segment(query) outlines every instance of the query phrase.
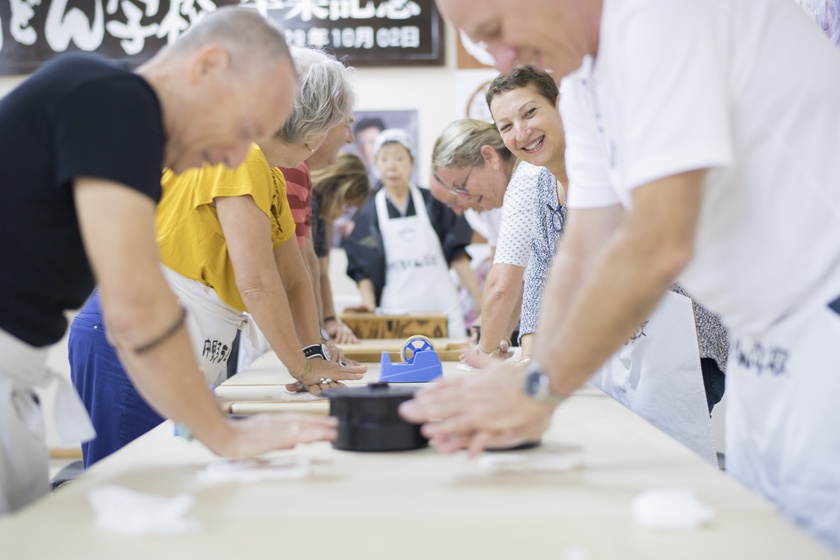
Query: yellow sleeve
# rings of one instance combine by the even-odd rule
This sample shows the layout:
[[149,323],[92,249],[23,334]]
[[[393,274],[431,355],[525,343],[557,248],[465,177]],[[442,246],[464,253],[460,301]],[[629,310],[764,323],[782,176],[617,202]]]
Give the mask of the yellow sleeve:
[[288,202],[286,181],[281,171],[275,168],[272,171],[277,188],[276,192],[277,194],[276,201],[272,209],[272,246],[275,248],[280,246],[295,236],[295,222]]

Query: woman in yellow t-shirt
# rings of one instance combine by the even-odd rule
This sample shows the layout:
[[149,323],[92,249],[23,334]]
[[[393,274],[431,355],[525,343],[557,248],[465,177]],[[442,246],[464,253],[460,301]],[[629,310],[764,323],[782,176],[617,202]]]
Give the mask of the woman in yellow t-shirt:
[[[330,129],[345,122],[352,113],[354,96],[346,68],[333,58],[317,50],[290,48],[299,81],[292,115],[270,141],[252,146],[243,164],[236,169],[209,165],[177,175],[167,170],[162,177],[163,193],[156,217],[163,272],[186,310],[191,339],[209,385],[222,380],[237,330],[252,331],[250,316],[257,322],[268,343],[299,383],[289,385],[290,390],[308,390],[316,394],[340,380],[359,380],[367,368],[329,361],[320,343],[319,321],[313,289],[299,249],[294,240],[294,222],[287,202],[285,180],[277,166],[294,167],[316,150]],[[86,465],[114,451],[163,421],[129,384],[118,398],[105,389],[94,393],[89,412],[99,435],[93,457],[85,457]],[[76,384],[108,387],[107,383],[94,383],[94,378],[112,380],[125,373],[117,361],[94,360],[73,373]],[[293,415],[302,433],[312,421],[305,415]],[[94,349],[92,353],[103,354],[105,349]],[[120,426],[116,433],[107,427]]]

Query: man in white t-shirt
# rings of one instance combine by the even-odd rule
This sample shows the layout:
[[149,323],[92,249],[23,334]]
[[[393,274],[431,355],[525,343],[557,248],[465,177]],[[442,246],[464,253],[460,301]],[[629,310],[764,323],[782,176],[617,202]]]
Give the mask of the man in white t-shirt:
[[[696,299],[721,316],[734,335],[727,372],[727,466],[729,473],[779,504],[785,514],[840,551],[840,430],[840,409],[835,402],[840,390],[840,163],[840,53],[791,0],[535,0],[527,11],[513,1],[437,0],[444,15],[476,41],[484,41],[503,71],[518,63],[532,63],[566,77],[561,108],[566,133],[570,220],[546,289],[534,360],[528,370],[512,376],[512,366],[489,366],[481,377],[438,383],[402,407],[404,416],[415,421],[446,420],[423,427],[443,450],[480,448],[536,437],[547,427],[554,406],[587,378],[622,343],[677,278]],[[494,384],[493,393],[477,387]]]

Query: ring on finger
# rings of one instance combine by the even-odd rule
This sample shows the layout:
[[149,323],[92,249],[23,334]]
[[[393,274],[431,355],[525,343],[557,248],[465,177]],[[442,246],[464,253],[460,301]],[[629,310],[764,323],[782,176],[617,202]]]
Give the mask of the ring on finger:
[[328,385],[332,383],[332,381],[330,378],[322,377],[319,381],[319,385]]
[[304,390],[306,389],[306,385],[301,381],[296,381],[295,385],[298,390]]

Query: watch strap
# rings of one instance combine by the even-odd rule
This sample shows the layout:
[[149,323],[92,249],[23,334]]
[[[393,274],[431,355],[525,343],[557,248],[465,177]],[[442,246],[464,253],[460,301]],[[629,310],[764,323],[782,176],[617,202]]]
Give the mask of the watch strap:
[[550,377],[543,371],[538,362],[532,359],[528,363],[525,380],[525,392],[532,398],[542,403],[555,407],[565,400],[565,396],[557,394],[551,390],[550,381]]
[[315,357],[319,357],[325,360],[328,360],[328,357],[325,348],[323,344],[313,344],[303,348],[302,350],[306,358],[309,359]]

